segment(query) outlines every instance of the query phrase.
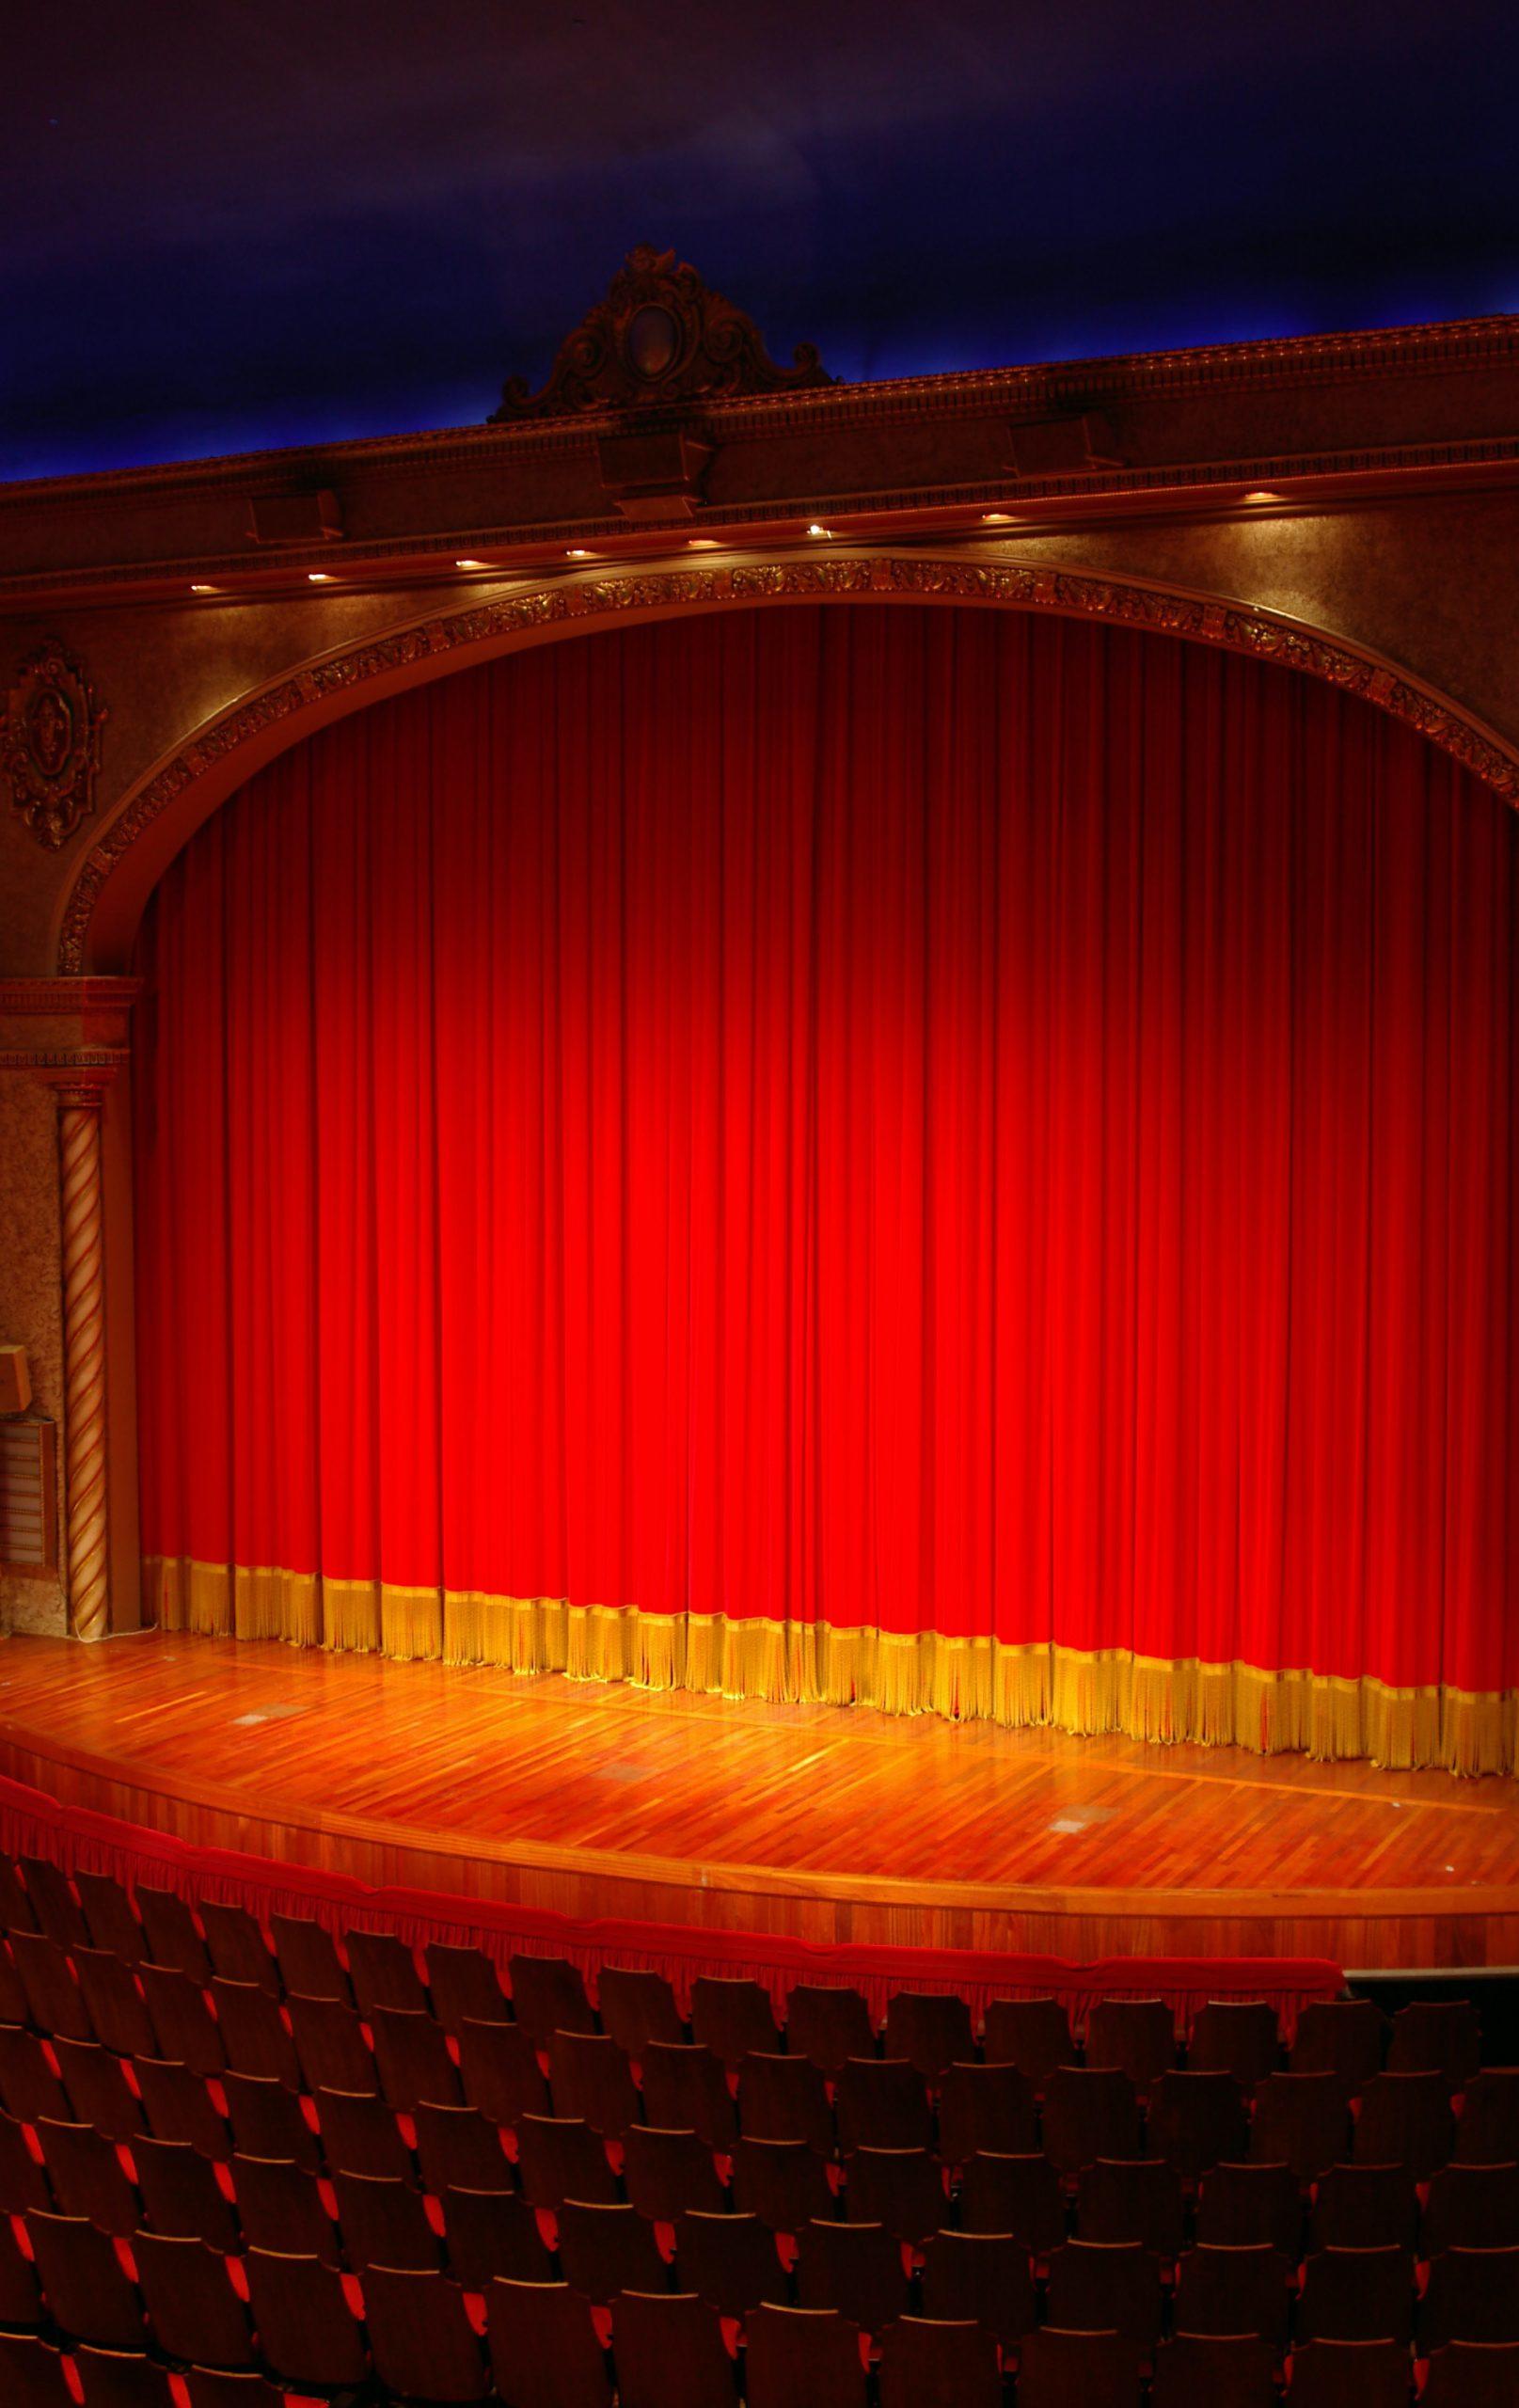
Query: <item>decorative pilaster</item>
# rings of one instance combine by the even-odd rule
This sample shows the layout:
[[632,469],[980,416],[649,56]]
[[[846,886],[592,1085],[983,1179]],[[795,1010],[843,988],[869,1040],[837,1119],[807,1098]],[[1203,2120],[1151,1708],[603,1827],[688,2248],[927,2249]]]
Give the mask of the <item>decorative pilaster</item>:
[[66,1544],[70,1620],[73,1636],[88,1641],[104,1638],[109,1628],[108,1520],[105,1373],[104,1253],[100,1120],[106,1080],[98,1074],[90,1084],[59,1085],[55,1090],[59,1131],[66,1404]]

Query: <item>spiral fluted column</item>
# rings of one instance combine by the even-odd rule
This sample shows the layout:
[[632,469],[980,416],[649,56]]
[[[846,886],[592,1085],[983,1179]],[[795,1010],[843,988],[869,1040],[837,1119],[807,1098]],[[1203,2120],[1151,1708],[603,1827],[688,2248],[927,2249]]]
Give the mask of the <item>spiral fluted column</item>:
[[72,1633],[83,1640],[105,1638],[109,1626],[108,1513],[106,1442],[104,1263],[101,1141],[102,1085],[58,1086],[66,1402],[66,1525],[69,1609]]

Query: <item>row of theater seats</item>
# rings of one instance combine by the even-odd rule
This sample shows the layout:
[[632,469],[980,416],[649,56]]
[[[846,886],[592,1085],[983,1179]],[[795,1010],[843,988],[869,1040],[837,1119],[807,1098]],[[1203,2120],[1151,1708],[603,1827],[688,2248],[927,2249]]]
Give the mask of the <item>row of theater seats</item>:
[[900,1996],[878,2036],[858,1993],[813,1986],[792,1992],[783,2032],[755,1984],[697,1984],[688,2028],[657,1975],[606,1967],[594,2008],[572,1965],[514,1958],[510,2000],[478,1951],[430,1948],[423,1961],[388,1933],[347,1932],[341,1951],[320,1925],[140,1891],[38,1861],[0,1865],[0,1911],[9,1935],[0,1972],[0,2206],[16,2220],[0,2315],[40,2400],[68,2361],[87,2401],[161,2400],[174,2366],[249,2391],[268,2376],[305,2387],[548,2407],[621,2397],[666,2404],[852,2400],[868,2377],[894,2404],[990,2398],[1123,2400],[1266,2400],[1289,2371],[1294,2401],[1407,2399],[1416,2336],[1432,2397],[1518,2398],[1519,2076],[1477,2072],[1470,2009],[1405,2012],[1390,2029],[1361,2002],[1308,2010],[1285,2069],[1274,2016],[1258,2004],[1204,2009],[1180,2068],[1169,2011],[1152,2001],[1101,2001],[1087,2023],[1085,2063],[1053,2002],[993,2002],[978,2051],[963,2000]]

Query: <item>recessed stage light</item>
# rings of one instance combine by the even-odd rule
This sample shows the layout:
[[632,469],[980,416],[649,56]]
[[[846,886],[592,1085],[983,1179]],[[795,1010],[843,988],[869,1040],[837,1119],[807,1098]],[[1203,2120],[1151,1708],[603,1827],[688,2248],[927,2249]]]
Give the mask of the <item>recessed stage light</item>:
[[456,568],[467,571],[485,570],[490,564],[482,560],[471,558],[458,558],[455,562]]
[[719,539],[696,536],[688,539],[688,547],[697,549],[719,548]]
[[194,594],[203,595],[213,594],[215,590],[213,585],[206,583],[192,583],[190,590]]
[[807,528],[807,532],[810,537],[816,538],[831,539],[831,531],[819,523],[814,522]]
[[326,572],[308,572],[308,581],[316,583],[332,581],[331,574]]
[[1256,489],[1245,494],[1244,499],[1247,503],[1266,503],[1279,501],[1284,498],[1278,493],[1269,489]]
[[989,511],[982,514],[983,523],[994,525],[1008,524],[1014,523],[1012,514],[1003,511]]
[[566,552],[566,558],[580,560],[588,559],[593,557],[592,551],[584,547],[569,547]]

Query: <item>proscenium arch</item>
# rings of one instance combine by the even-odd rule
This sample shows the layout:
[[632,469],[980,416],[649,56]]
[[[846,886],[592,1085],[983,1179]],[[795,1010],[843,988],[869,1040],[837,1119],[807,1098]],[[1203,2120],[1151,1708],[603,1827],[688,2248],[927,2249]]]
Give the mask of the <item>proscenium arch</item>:
[[1050,611],[1180,637],[1277,663],[1333,684],[1416,729],[1511,805],[1519,808],[1519,751],[1451,699],[1371,651],[1269,610],[1154,581],[989,561],[976,552],[918,554],[835,548],[827,558],[776,559],[699,568],[625,569],[528,584],[316,657],[302,668],[242,697],[131,789],[83,863],[63,903],[54,935],[58,974],[109,974],[126,969],[147,899],[169,862],[214,810],[271,758],[341,717],[406,689],[531,645],[701,612],[791,604],[894,602]]

